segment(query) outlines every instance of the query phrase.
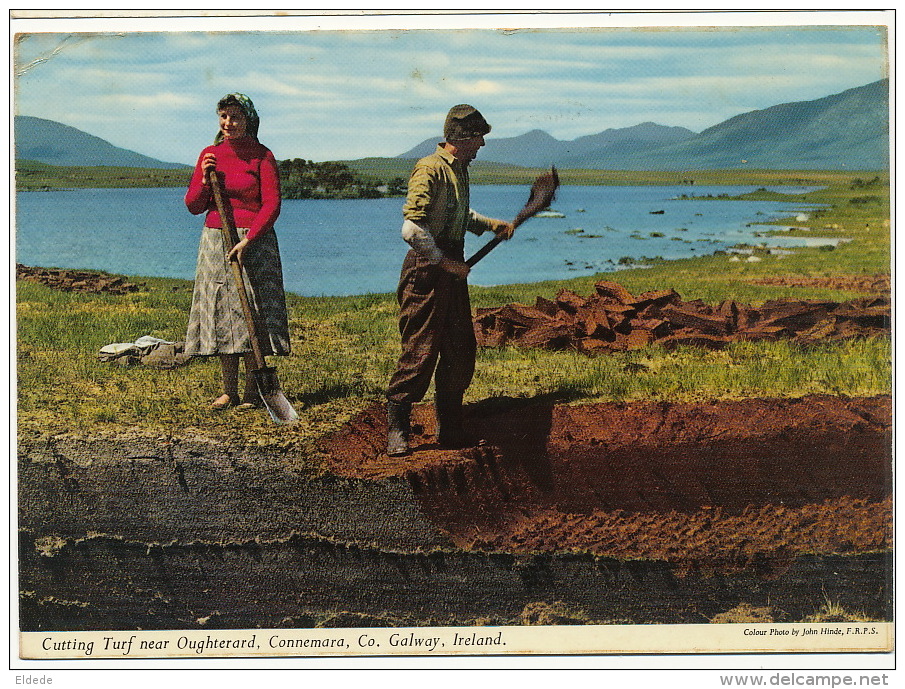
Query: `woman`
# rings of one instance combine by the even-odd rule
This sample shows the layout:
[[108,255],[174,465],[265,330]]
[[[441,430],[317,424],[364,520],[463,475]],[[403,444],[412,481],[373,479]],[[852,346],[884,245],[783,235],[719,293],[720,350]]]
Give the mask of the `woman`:
[[[278,245],[273,225],[280,212],[280,186],[276,162],[272,152],[257,141],[259,118],[251,100],[243,94],[233,93],[222,98],[217,106],[220,127],[214,144],[201,152],[185,198],[187,209],[194,214],[207,213],[199,248],[194,290],[185,349],[189,355],[220,355],[224,392],[210,405],[215,411],[235,407],[243,409],[262,406],[252,373],[254,362],[250,338],[237,287],[227,260],[237,260],[242,265],[263,355],[288,355],[290,351],[287,314]],[[230,207],[240,240],[235,246],[225,246],[221,230],[222,225],[208,177],[210,171],[217,172],[225,204]],[[238,393],[239,357],[245,358],[245,383],[242,398]]]

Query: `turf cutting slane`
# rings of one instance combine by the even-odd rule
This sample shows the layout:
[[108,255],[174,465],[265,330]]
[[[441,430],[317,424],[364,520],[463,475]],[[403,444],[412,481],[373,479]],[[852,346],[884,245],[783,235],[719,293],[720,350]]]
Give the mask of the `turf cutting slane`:
[[330,474],[314,479],[298,471],[290,454],[187,441],[132,443],[67,441],[19,447],[20,623],[22,630],[331,627],[560,623],[697,623],[713,621],[739,606],[768,611],[773,621],[803,621],[830,602],[860,619],[889,620],[892,614],[891,399],[815,396],[798,399],[752,399],[698,403],[558,404],[548,400],[494,399],[466,406],[468,425],[485,443],[465,450],[443,450],[436,445],[431,407],[416,406],[414,452],[403,458],[385,456],[385,411],[376,403],[322,443],[319,453]]

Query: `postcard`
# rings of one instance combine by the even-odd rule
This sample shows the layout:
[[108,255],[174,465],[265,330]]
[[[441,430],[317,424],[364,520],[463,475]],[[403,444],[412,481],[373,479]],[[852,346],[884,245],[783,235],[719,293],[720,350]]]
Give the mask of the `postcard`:
[[[63,669],[163,667],[232,669],[261,663],[428,662],[444,667],[534,666],[543,662],[611,668],[752,668],[772,684],[808,683],[830,670],[841,684],[882,683],[894,664],[890,148],[892,12],[256,12],[54,12],[11,11],[16,352],[14,505],[13,666],[26,684]],[[792,678],[794,668],[825,668]]]

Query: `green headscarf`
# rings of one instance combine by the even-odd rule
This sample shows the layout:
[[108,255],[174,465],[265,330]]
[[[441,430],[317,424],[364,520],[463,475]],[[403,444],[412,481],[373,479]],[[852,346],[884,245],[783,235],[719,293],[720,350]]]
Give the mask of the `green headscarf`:
[[[220,99],[217,105],[217,112],[227,106],[233,105],[239,107],[244,113],[246,120],[246,134],[257,140],[260,119],[254,107],[252,100],[247,96],[241,93],[230,93]],[[222,132],[218,130],[214,143],[218,144],[222,142],[223,138]]]

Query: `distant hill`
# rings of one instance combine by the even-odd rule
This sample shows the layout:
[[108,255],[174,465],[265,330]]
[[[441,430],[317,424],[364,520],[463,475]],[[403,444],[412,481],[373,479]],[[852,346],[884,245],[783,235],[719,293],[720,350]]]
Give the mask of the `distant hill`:
[[[648,122],[621,129],[611,129],[592,135],[580,137],[572,141],[559,140],[542,130],[536,129],[515,137],[501,138],[488,138],[479,155],[481,160],[527,167],[545,167],[554,164],[564,167],[588,167],[587,162],[594,162],[608,155],[609,151],[641,151],[693,137],[696,133],[681,127],[669,127]],[[432,153],[443,137],[435,137],[422,142],[408,152],[401,154],[398,158],[417,159]]]
[[653,150],[665,145],[681,142],[694,137],[695,133],[683,127],[669,127],[647,122],[635,126],[618,129],[609,129],[597,134],[580,137],[568,143],[561,163],[563,167],[574,168],[598,168],[597,162],[630,152],[636,153]]
[[604,167],[639,170],[652,168],[672,170],[738,168],[743,167],[767,169],[886,169],[889,164],[889,82],[885,79],[816,100],[789,103],[741,114],[683,141],[643,152],[626,152],[601,161]]
[[[609,130],[570,141],[559,141],[540,129],[516,137],[488,140],[478,159],[531,167],[543,167],[554,164],[562,168],[644,170],[684,170],[753,168],[766,169],[886,169],[889,164],[889,82],[884,79],[816,100],[787,103],[738,115],[697,134],[681,127],[669,127],[649,122],[626,128]],[[398,158],[419,158],[433,151],[441,137],[426,140]]]
[[190,167],[182,164],[165,162],[125,149],[117,147],[100,138],[55,121],[29,116],[16,116],[14,120],[14,130],[16,158],[60,166],[99,166],[174,169]]

